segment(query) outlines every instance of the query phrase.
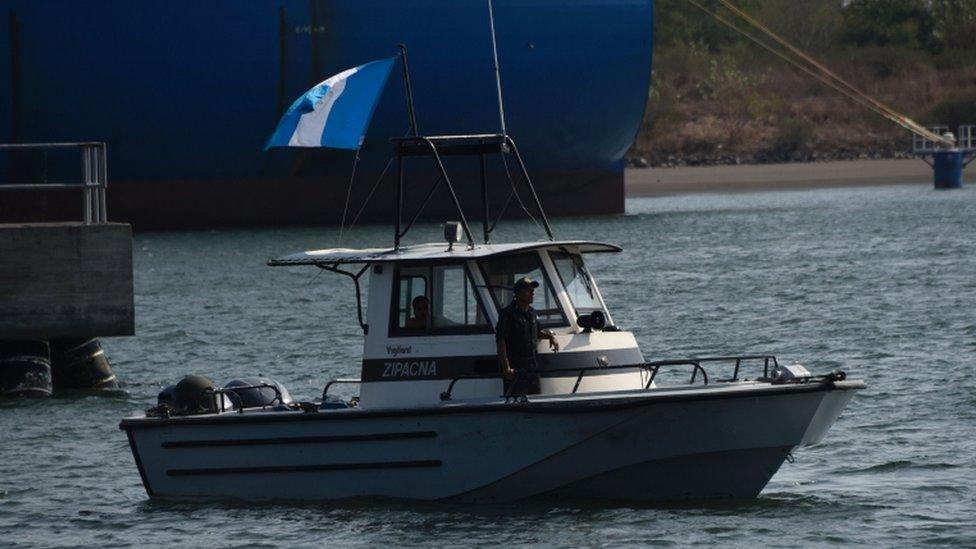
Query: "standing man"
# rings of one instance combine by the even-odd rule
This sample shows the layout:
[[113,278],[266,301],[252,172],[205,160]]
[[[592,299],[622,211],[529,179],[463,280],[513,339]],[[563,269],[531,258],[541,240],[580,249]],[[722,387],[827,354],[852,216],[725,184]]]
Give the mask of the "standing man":
[[539,331],[537,313],[531,306],[534,296],[534,291],[540,283],[526,276],[516,281],[513,288],[513,302],[501,311],[496,329],[496,341],[500,370],[505,380],[505,395],[524,395],[540,393],[540,379],[536,357],[537,342],[541,338],[548,339],[551,350],[558,351],[559,346],[553,333],[549,331]]

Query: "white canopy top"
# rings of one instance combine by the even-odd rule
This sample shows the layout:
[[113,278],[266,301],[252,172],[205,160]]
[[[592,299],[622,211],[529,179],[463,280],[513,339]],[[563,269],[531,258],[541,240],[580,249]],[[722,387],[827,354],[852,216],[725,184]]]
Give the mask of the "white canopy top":
[[378,248],[358,249],[338,248],[307,251],[269,260],[268,266],[321,265],[356,264],[387,262],[422,261],[434,261],[447,259],[466,260],[543,248],[575,247],[582,253],[619,252],[623,249],[612,244],[591,241],[569,240],[567,241],[543,241],[527,243],[513,243],[480,245],[470,248],[464,243],[456,243],[449,252],[447,243],[428,243],[401,247],[398,251],[391,248]]

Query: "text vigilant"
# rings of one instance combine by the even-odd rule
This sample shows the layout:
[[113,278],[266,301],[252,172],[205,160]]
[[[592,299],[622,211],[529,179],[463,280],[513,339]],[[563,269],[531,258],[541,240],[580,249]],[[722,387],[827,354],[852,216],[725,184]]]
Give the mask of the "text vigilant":
[[384,368],[382,377],[432,377],[437,375],[437,368],[436,361],[431,360],[429,361],[414,361],[392,362],[384,362]]

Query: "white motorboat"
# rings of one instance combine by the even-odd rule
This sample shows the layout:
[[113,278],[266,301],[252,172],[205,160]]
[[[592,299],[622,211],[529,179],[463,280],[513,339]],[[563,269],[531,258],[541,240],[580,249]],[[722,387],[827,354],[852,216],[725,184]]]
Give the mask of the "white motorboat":
[[[432,156],[452,197],[462,221],[446,224],[446,242],[405,246],[400,243],[413,221],[402,227],[402,176],[398,188],[394,247],[379,249],[328,249],[298,253],[270,261],[270,266],[313,266],[349,276],[355,284],[360,324],[365,334],[361,378],[326,383],[321,402],[295,402],[272,380],[242,380],[220,389],[199,378],[189,378],[161,394],[159,405],[145,415],[121,421],[145,487],[151,497],[327,500],[368,497],[487,502],[547,497],[651,501],[755,497],[795,448],[819,442],[864,381],[847,380],[842,372],[813,376],[801,366],[787,366],[768,355],[645,361],[633,334],[616,323],[585,263],[586,254],[621,252],[616,245],[583,240],[555,241],[511,137],[502,134],[394,139],[397,160],[413,155]],[[510,154],[516,158],[550,240],[492,245],[487,200],[483,209],[484,243],[476,244],[440,158],[445,154]],[[512,300],[512,283],[525,275],[540,282],[535,302],[541,325],[555,333],[560,351],[538,345],[541,395],[505,394],[497,360],[494,330],[500,310]],[[337,383],[357,384],[359,395],[345,402],[328,394]],[[431,314],[417,322],[410,305],[420,294],[427,298]],[[687,368],[687,382],[663,385],[661,380]],[[368,301],[363,312],[360,285],[368,277]]]

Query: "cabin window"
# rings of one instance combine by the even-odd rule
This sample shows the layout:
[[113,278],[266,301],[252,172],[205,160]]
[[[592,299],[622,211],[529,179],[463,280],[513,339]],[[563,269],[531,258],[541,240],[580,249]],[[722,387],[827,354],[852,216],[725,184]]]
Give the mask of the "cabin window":
[[580,255],[561,252],[550,252],[550,256],[571,302],[579,315],[603,309],[598,297],[593,281],[586,268]]
[[403,269],[399,272],[396,305],[396,326],[402,330],[412,330],[425,331],[429,326],[427,311],[429,311],[429,301],[427,277],[424,269]]
[[476,292],[464,266],[460,265],[433,266],[433,276],[437,293],[434,303],[434,314],[432,318],[434,329],[463,326],[487,326],[487,320],[478,304]]
[[524,276],[528,276],[541,283],[535,292],[535,298],[532,306],[536,309],[540,326],[546,327],[557,326],[564,326],[568,324],[557,300],[551,284],[545,274],[540,258],[536,252],[494,257],[482,262],[486,280],[491,290],[492,295],[499,310],[509,305],[513,299],[512,287],[515,281]]
[[481,333],[491,333],[491,328],[466,268],[461,264],[446,264],[444,265],[399,266],[397,270],[391,327],[391,336],[446,335]]

